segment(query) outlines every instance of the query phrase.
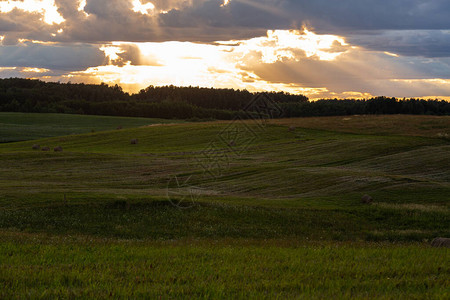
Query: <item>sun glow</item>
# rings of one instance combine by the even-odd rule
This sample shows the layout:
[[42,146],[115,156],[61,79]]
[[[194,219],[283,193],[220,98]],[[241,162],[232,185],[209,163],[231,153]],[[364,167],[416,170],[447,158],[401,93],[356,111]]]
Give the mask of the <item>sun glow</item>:
[[50,25],[55,24],[62,24],[65,20],[59,13],[55,4],[55,0],[35,0],[13,1],[8,1],[10,0],[0,2],[0,12],[5,13],[11,12],[15,9],[19,9],[28,12],[36,12],[43,15],[42,20],[46,23]]
[[[70,81],[90,82],[97,83],[104,82],[110,84],[119,84],[126,90],[130,92],[136,92],[150,85],[161,86],[165,85],[186,86],[196,86],[205,87],[245,89],[252,91],[280,91],[305,94],[320,97],[321,94],[329,91],[325,88],[312,88],[302,87],[295,84],[271,83],[262,80],[257,76],[251,72],[245,73],[226,72],[225,70],[219,70],[205,69],[201,67],[193,68],[193,64],[186,63],[179,68],[151,66],[135,66],[127,64],[122,67],[112,65],[90,68],[85,71],[73,73],[67,77]],[[185,75],[190,73],[190,77]]]
[[[280,30],[268,31],[267,36],[248,40],[221,42],[213,44],[203,44],[186,42],[134,43],[115,42],[104,45],[100,48],[108,60],[108,65],[90,68],[83,72],[74,73],[71,80],[78,78],[96,78],[97,81],[112,84],[121,84],[124,88],[134,92],[151,84],[156,85],[176,85],[185,86],[190,85],[208,87],[230,87],[255,91],[264,90],[287,91],[293,93],[305,93],[309,95],[321,95],[327,92],[327,88],[308,88],[296,84],[274,83],[267,82],[254,73],[248,65],[272,64],[276,62],[288,60],[299,61],[304,58],[322,60],[333,60],[346,51],[348,46],[343,38],[332,35],[317,35],[306,29],[302,31],[296,30]],[[137,47],[138,57],[131,58],[125,54],[129,47]],[[126,57],[131,60],[125,61]]]
[[[110,61],[110,65],[91,68],[85,71],[77,74],[77,76],[94,76],[107,83],[121,83],[128,86],[136,85],[140,89],[151,84],[159,85],[172,84],[185,86],[186,85],[195,85],[211,87],[214,86],[220,86],[224,87],[232,82],[236,85],[240,80],[234,78],[237,72],[235,66],[227,61],[226,56],[226,52],[220,51],[227,47],[221,46],[206,45],[184,42],[144,43],[133,44],[116,42],[111,45],[104,45],[101,49]],[[140,54],[139,60],[143,65],[132,65],[130,61],[126,62],[120,67],[115,64],[124,50],[121,48],[132,45],[138,46]],[[183,49],[182,53],[179,49]]]

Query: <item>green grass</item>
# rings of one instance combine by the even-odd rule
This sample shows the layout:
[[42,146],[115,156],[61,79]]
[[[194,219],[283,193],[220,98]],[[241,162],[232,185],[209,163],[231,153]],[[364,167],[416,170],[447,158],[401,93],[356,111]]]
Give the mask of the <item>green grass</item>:
[[181,121],[158,119],[133,118],[98,116],[59,114],[18,113],[14,113],[0,112],[0,143],[21,141],[49,137],[85,133],[96,131],[114,130],[119,127],[126,128],[131,128],[154,124],[179,123]]
[[[249,121],[235,126],[225,122],[175,124],[51,137],[35,140],[0,144],[0,278],[7,288],[0,291],[0,298],[23,297],[121,297],[132,295],[137,297],[254,298],[327,298],[334,295],[363,298],[447,298],[449,291],[448,249],[429,249],[428,244],[435,236],[450,236],[450,141],[432,130],[448,132],[449,117],[408,117],[400,116],[364,117],[348,126],[346,121],[334,118],[274,120],[262,128]],[[37,151],[30,149],[34,143],[50,147],[63,146],[63,153]],[[372,206],[359,203],[363,194],[370,194],[374,199]],[[287,129],[291,123],[298,128],[292,132]],[[130,139],[139,139],[138,145],[131,145]],[[408,120],[402,132],[401,123]],[[12,130],[9,136],[20,135]],[[182,208],[174,206],[180,200]],[[182,186],[177,188],[175,177]]]
[[343,298],[368,298],[403,299],[410,298],[445,299],[449,296],[448,279],[450,275],[448,265],[449,251],[413,245],[390,245],[382,244],[360,245],[346,245],[312,244],[307,246],[291,244],[281,246],[269,243],[249,245],[245,242],[204,244],[187,240],[179,243],[152,243],[73,240],[62,240],[58,238],[42,243],[18,243],[8,242],[0,244],[0,280],[3,284],[0,297],[10,299],[33,298],[196,298],[206,299],[217,298],[262,299],[285,298],[319,299],[336,297]]

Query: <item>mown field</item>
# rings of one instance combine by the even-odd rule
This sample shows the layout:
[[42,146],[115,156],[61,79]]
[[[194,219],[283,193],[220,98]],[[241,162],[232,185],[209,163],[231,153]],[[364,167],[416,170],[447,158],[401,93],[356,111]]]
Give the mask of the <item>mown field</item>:
[[[0,144],[0,281],[3,285],[0,298],[44,297],[121,297],[132,295],[137,297],[254,298],[327,298],[333,296],[367,298],[449,298],[449,249],[429,247],[430,239],[439,236],[450,236],[450,118],[425,116],[353,116],[344,117],[271,120],[263,126],[255,121],[171,124],[50,137],[36,140]],[[32,144],[65,149],[62,153],[31,150]],[[360,201],[365,193],[375,200],[370,206]],[[129,127],[143,126],[130,120]],[[130,139],[138,139],[138,145],[131,145]]]

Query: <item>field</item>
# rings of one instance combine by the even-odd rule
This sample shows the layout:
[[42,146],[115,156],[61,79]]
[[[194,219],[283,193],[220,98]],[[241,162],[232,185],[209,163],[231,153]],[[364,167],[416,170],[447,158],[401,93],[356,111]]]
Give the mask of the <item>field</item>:
[[[0,139],[18,142],[0,144],[0,284],[0,298],[92,297],[103,298],[125,296],[175,298],[326,298],[335,296],[347,298],[449,298],[450,250],[428,246],[431,238],[450,235],[450,118],[426,116],[363,116],[270,120],[267,124],[250,121],[146,125],[165,123],[160,120],[109,118],[106,126],[93,116],[88,124],[78,115],[66,121],[67,128],[84,128],[79,135],[75,131],[51,132],[52,137],[45,137],[47,115],[21,115],[21,122],[41,133],[25,134],[18,128],[2,127]],[[32,144],[65,149],[61,153],[32,150]],[[360,199],[365,193],[373,197],[373,204],[363,204]],[[12,124],[4,115],[0,115],[0,123]],[[131,139],[139,139],[137,146],[130,143]],[[124,129],[114,130],[120,124]]]
[[153,124],[164,123],[181,123],[180,121],[159,119],[131,118],[81,115],[57,114],[42,114],[36,113],[32,114],[22,113],[14,113],[0,112],[0,143],[21,141],[49,137],[85,133],[99,131],[112,130],[121,127],[125,129]]

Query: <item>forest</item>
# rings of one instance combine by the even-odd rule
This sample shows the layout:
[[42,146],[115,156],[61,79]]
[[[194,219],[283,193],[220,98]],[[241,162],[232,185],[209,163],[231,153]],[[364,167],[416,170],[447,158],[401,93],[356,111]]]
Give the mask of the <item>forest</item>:
[[[15,78],[0,79],[0,111],[7,112],[65,113],[72,114],[100,115],[178,119],[206,120],[211,119],[228,120],[236,118],[252,118],[247,106],[257,94],[244,90],[165,86],[160,87],[150,86],[135,94],[125,93],[119,85],[96,84],[43,82],[39,80]],[[324,99],[316,101],[310,101],[305,95],[296,95],[283,92],[271,92],[266,94],[283,113],[278,116],[287,118],[298,117],[351,115],[360,114],[404,114],[427,115],[450,115],[450,102],[434,99],[401,99],[385,97],[376,97],[369,99]]]

